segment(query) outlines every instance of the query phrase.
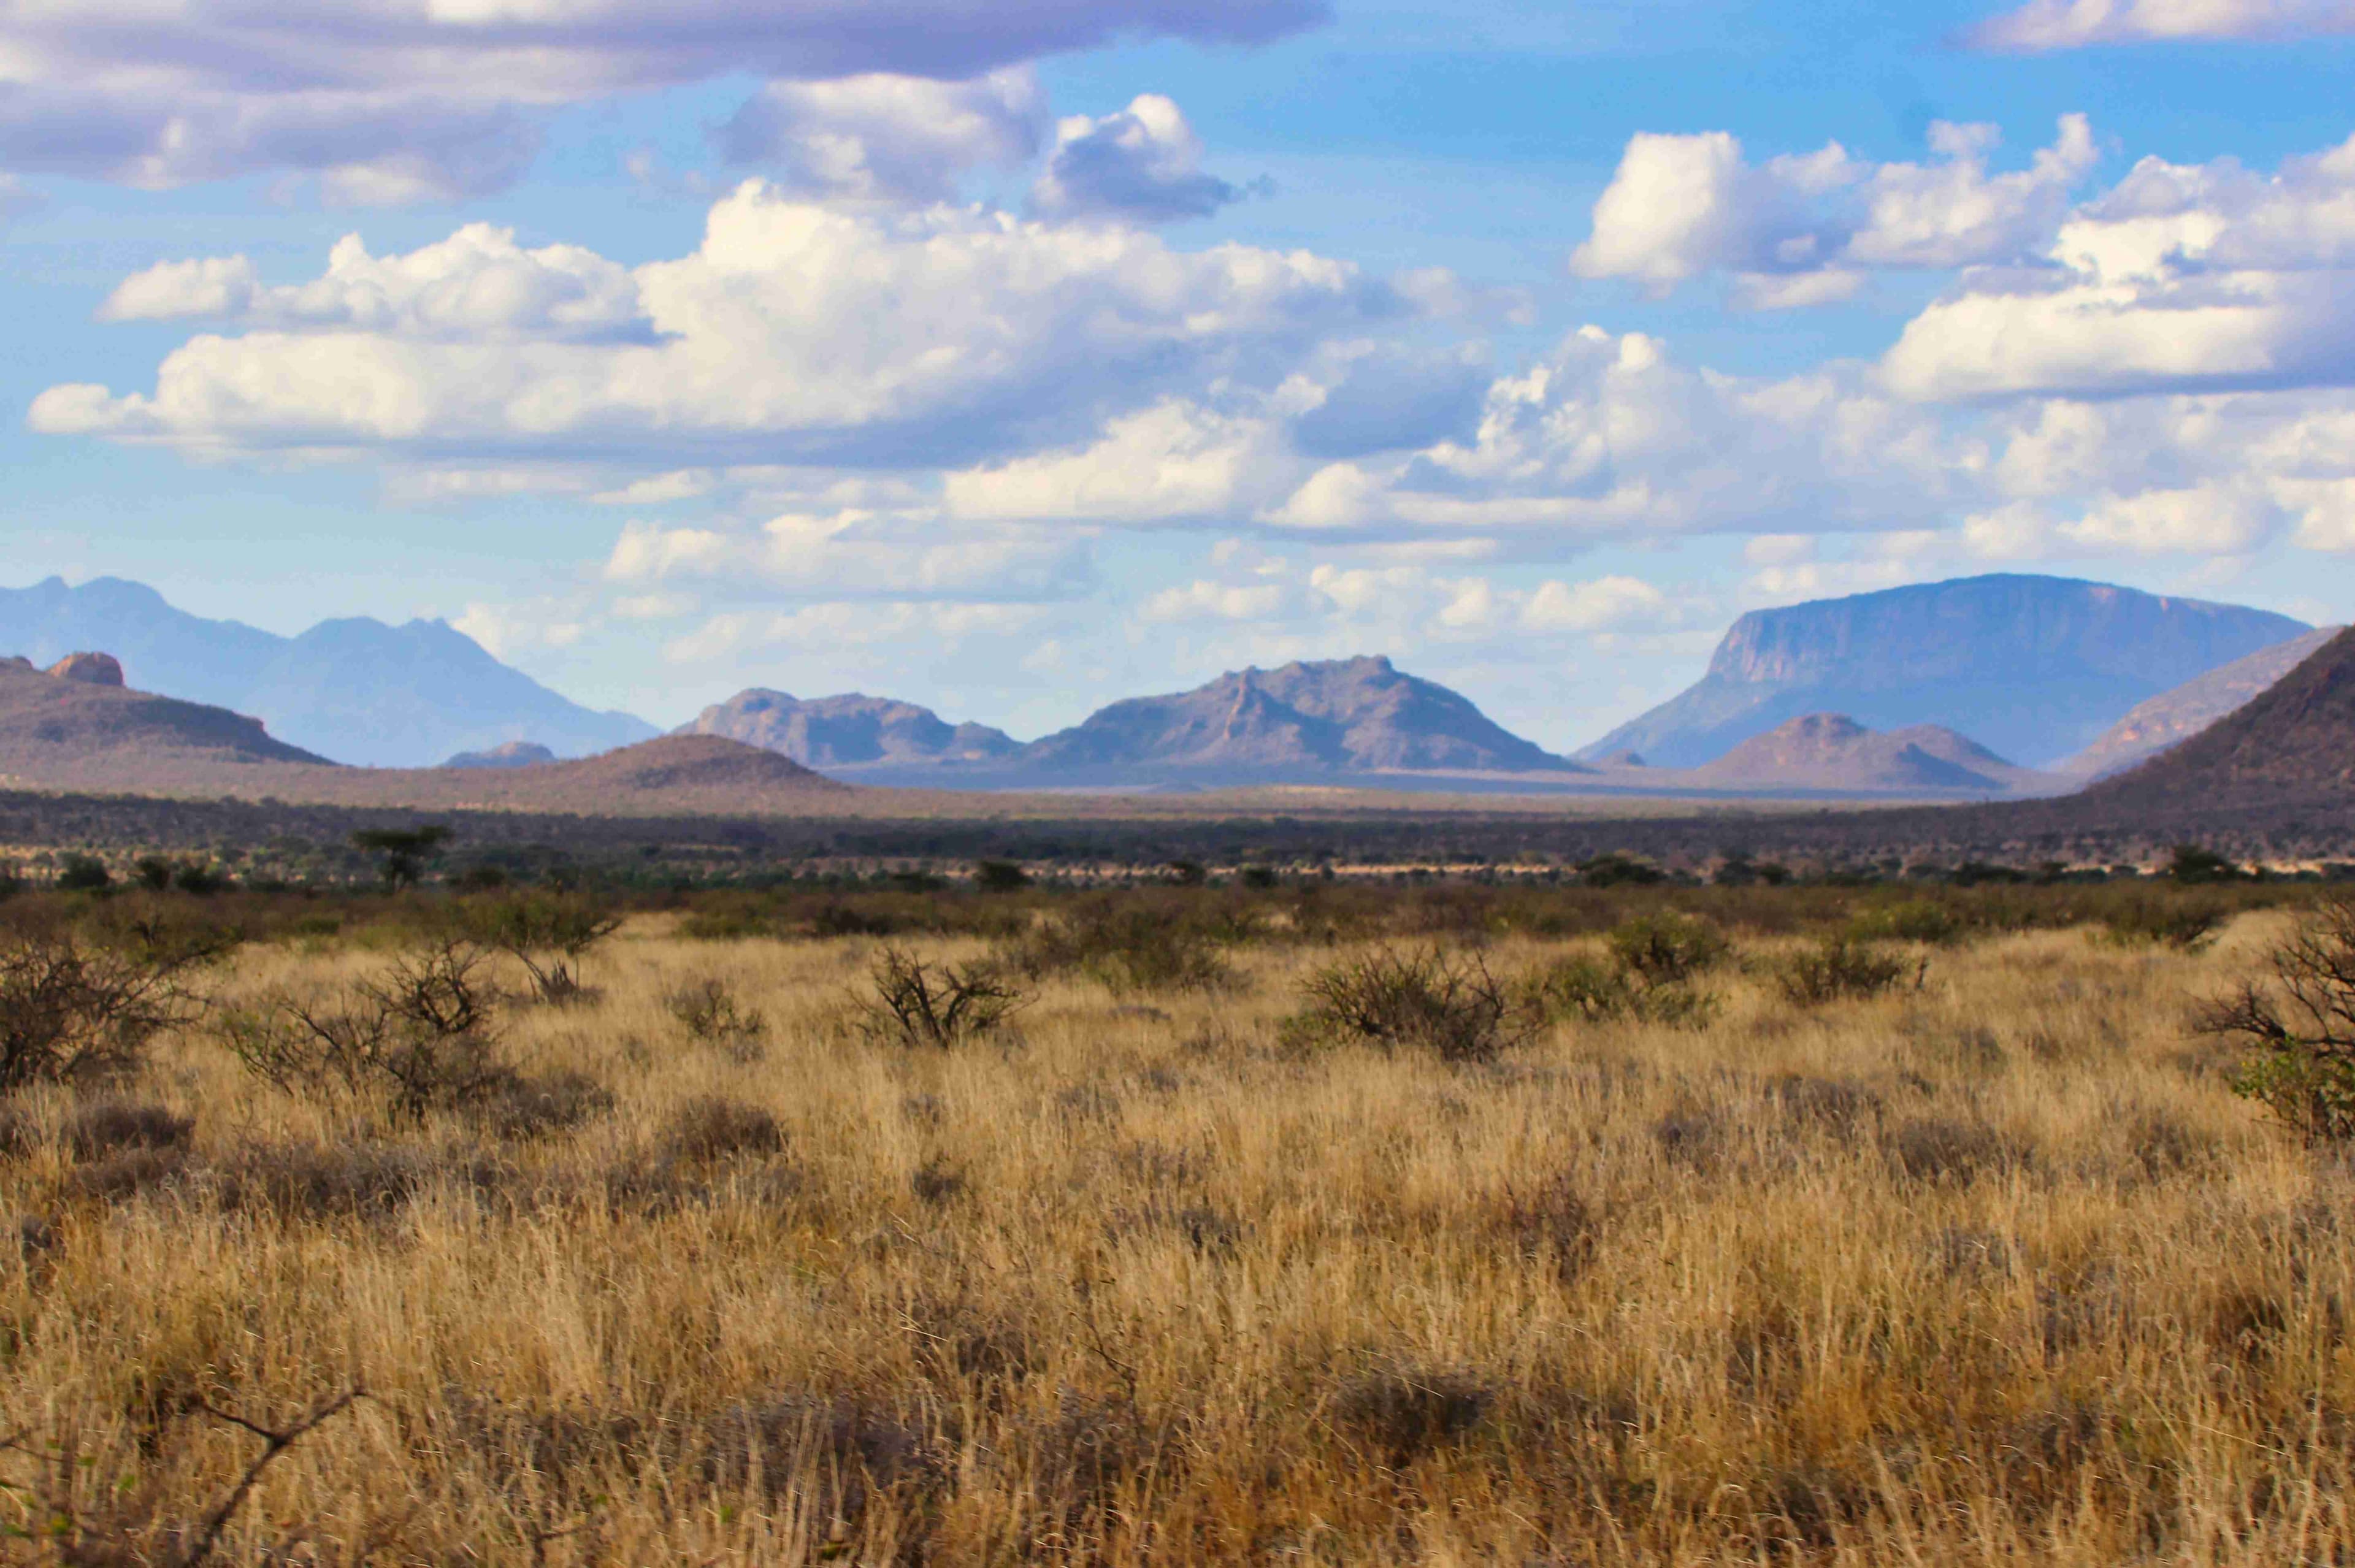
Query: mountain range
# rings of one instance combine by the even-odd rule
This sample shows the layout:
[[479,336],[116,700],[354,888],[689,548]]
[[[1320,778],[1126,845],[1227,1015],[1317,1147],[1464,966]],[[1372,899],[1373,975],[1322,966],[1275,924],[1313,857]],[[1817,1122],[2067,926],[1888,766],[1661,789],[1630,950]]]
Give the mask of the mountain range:
[[773,749],[843,777],[871,783],[990,788],[1197,786],[1429,773],[1584,773],[1588,771],[1502,729],[1458,692],[1398,670],[1386,657],[1371,656],[1231,672],[1193,690],[1115,701],[1076,726],[1025,745],[983,724],[950,725],[927,709],[855,694],[807,701],[756,688],[707,710],[680,733],[714,734]]
[[859,793],[776,753],[715,737],[662,737],[571,762],[533,756],[524,748],[426,770],[343,766],[272,738],[259,720],[220,708],[144,692],[125,686],[123,666],[110,656],[80,652],[45,671],[21,656],[0,660],[0,786],[90,793],[282,800],[354,805],[528,810],[607,816],[801,815],[841,802]]
[[2039,768],[2079,752],[2138,704],[2225,665],[2312,630],[2303,623],[2270,612],[2146,593],[2122,587],[2051,577],[2002,574],[1907,587],[1747,613],[1728,631],[1700,683],[1576,753],[1583,761],[1633,749],[1656,767],[1688,768],[1712,762],[1746,740],[1808,713],[1841,714],[1872,730],[1936,722],[2004,756]]
[[458,752],[489,750],[507,741],[529,741],[571,756],[601,752],[655,736],[655,728],[626,714],[596,712],[569,700],[506,665],[443,621],[415,620],[396,627],[367,617],[325,621],[290,639],[233,621],[204,619],[175,608],[151,587],[103,577],[73,587],[54,577],[24,590],[0,590],[0,647],[44,665],[78,650],[104,650],[122,661],[135,686],[261,719],[279,741],[344,763],[385,767],[421,766]]
[[[1568,760],[1503,729],[1463,695],[1373,656],[1233,671],[1194,689],[1113,702],[1075,726],[1026,744],[985,723],[953,723],[913,703],[855,693],[808,699],[758,687],[709,708],[675,734],[727,739],[855,783],[980,789],[1189,788],[1273,783],[1363,784],[1420,788],[1951,795],[2038,794],[2128,768],[2245,704],[2329,637],[2282,615],[2057,578],[1999,575],[1812,603],[1743,616],[1724,637],[1700,684]],[[132,686],[197,704],[217,716],[188,722],[225,744],[231,720],[255,746],[287,748],[310,766],[334,762],[474,773],[536,773],[566,755],[600,754],[655,735],[630,715],[593,712],[532,681],[443,622],[328,621],[293,639],[177,611],[144,585],[107,578],[73,587],[57,579],[0,595],[0,640],[44,660],[101,647],[129,665]],[[82,736],[75,779],[104,774],[95,757],[124,758],[117,716]],[[181,753],[186,746],[162,727],[155,744]]]

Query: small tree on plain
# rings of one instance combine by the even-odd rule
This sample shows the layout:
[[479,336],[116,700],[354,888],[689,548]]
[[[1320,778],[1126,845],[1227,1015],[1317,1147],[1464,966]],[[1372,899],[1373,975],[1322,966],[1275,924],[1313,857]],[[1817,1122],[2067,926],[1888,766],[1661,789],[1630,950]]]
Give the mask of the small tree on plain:
[[380,874],[389,891],[397,891],[418,882],[427,865],[453,837],[453,829],[444,825],[430,824],[404,829],[364,829],[354,832],[350,841],[355,848],[381,857]]

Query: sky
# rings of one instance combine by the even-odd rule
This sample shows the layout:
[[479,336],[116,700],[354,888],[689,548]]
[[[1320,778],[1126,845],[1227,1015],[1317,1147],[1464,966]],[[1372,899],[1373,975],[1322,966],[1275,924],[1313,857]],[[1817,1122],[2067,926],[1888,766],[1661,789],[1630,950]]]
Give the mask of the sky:
[[1123,696],[1181,689],[1241,666],[1374,653],[1455,688],[1540,744],[1571,749],[1688,685],[1745,610],[1979,571],[2050,571],[2344,621],[2355,577],[2355,0],[1498,0],[1473,8],[1419,0],[31,0],[0,9],[0,446],[10,584],[116,574],[153,584],[182,608],[292,634],[326,616],[442,617],[570,698],[671,725],[746,687],[889,695],[1035,737]]

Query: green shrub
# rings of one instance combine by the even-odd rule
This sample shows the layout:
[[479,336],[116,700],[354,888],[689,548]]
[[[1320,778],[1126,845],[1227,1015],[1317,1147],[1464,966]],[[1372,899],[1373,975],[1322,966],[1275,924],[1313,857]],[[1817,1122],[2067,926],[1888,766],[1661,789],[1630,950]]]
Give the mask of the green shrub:
[[1699,920],[1671,912],[1632,917],[1613,929],[1606,939],[1611,953],[1621,967],[1646,987],[1682,984],[1722,962],[1731,953],[1731,944],[1712,927]]
[[2311,1143],[2335,1143],[2355,1138],[2355,901],[2340,896],[2318,904],[2288,939],[2267,955],[2264,981],[2244,981],[2235,992],[2200,1009],[2193,1018],[2194,1031],[2239,1043],[2248,1051],[2233,1081],[2234,1092],[2263,1105],[2274,1116]]
[[1581,956],[1562,960],[1539,972],[1528,983],[1531,1001],[1550,1018],[1596,1023],[1613,1021],[1628,1016],[1634,1007],[1636,989],[1625,970],[1614,965],[1590,957]]
[[1903,956],[1844,934],[1825,939],[1813,947],[1787,957],[1774,971],[1774,980],[1785,999],[1797,1006],[1815,1006],[1836,1000],[1873,997],[1895,987],[1912,970],[1918,987],[1927,965],[1913,965]]
[[1732,955],[1731,944],[1711,926],[1692,917],[1667,912],[1631,917],[1606,934],[1607,961],[1582,955],[1562,960],[1536,974],[1526,985],[1526,994],[1542,1017],[1592,1024],[1624,1019],[1688,1028],[1702,1028],[1717,1016],[1721,1000],[1691,984],[1698,976],[1722,964]]
[[621,918],[580,894],[569,892],[532,892],[506,898],[471,900],[460,907],[456,923],[466,937],[485,947],[508,955],[526,970],[537,1000],[554,1005],[567,1005],[590,998],[577,974],[582,958],[620,929]]
[[102,861],[85,854],[65,855],[56,884],[59,890],[70,891],[98,891],[110,887],[113,880],[112,873]]
[[2174,848],[2169,865],[2164,874],[2178,884],[2195,885],[2240,880],[2246,875],[2236,863],[2200,846],[2185,844]]
[[974,881],[976,888],[985,892],[1003,892],[1014,891],[1028,886],[1031,879],[1019,864],[1005,860],[983,859],[975,863],[974,869]]
[[1912,899],[1893,903],[1878,905],[1858,912],[1849,923],[1847,933],[1856,941],[1898,941],[1941,944],[1957,940],[1965,932],[1964,923],[1952,910],[1930,899]]
[[1058,974],[1081,973],[1115,992],[1220,990],[1231,984],[1232,974],[1222,954],[1220,933],[1194,917],[1172,918],[1167,911],[1101,901],[1036,926],[1000,951],[1002,964],[1033,980]]
[[2231,912],[2224,905],[2196,895],[2150,895],[2138,897],[2105,910],[2101,917],[2103,939],[2118,945],[2163,945],[2183,952],[2194,952],[2209,944],[2228,923]]
[[1518,990],[1497,979],[1477,955],[1457,958],[1433,949],[1414,952],[1383,950],[1321,970],[1305,986],[1306,1007],[1282,1026],[1285,1043],[1300,1048],[1354,1042],[1426,1050],[1448,1061],[1487,1061],[1532,1035],[1541,1017]]

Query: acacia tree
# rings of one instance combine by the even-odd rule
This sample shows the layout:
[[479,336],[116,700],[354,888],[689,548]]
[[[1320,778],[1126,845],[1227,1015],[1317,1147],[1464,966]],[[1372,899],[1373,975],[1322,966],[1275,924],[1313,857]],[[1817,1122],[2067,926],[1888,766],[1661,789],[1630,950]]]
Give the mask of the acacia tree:
[[453,836],[453,830],[445,825],[427,824],[410,828],[361,829],[353,833],[350,841],[356,849],[381,856],[380,874],[389,891],[396,891],[417,883],[428,863]]

